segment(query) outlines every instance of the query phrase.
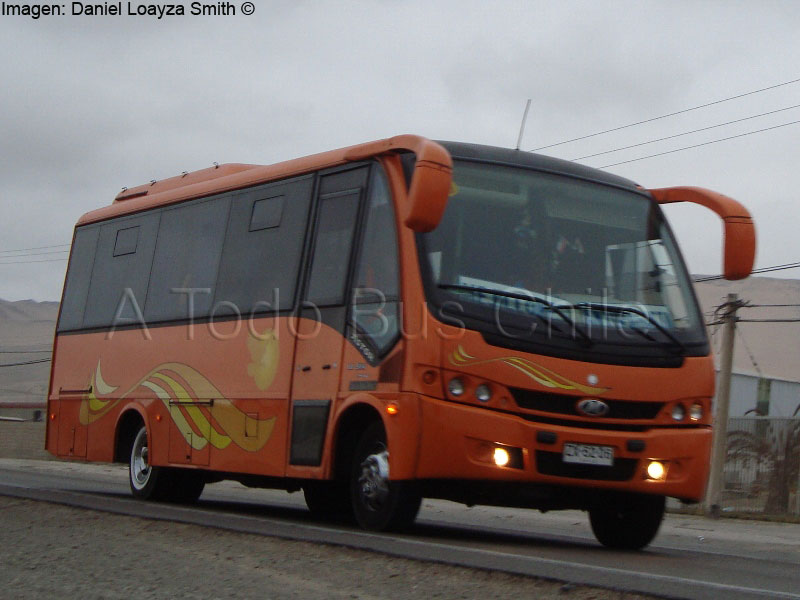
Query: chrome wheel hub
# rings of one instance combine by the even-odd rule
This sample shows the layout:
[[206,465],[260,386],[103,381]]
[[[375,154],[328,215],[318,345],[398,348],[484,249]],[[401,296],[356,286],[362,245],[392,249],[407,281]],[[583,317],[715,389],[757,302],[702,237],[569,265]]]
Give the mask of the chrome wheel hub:
[[142,489],[147,483],[150,477],[151,469],[149,462],[149,454],[146,434],[143,429],[135,440],[131,455],[130,469],[132,484],[138,489]]
[[361,464],[361,474],[358,480],[361,498],[365,506],[374,511],[379,510],[384,504],[389,494],[389,474],[388,451],[385,450],[379,453],[369,455]]

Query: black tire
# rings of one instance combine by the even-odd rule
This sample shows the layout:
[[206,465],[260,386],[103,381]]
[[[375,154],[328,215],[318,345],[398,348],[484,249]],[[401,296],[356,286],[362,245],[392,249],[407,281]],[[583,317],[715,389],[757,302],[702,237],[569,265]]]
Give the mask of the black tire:
[[[365,429],[355,450],[350,479],[350,496],[353,514],[357,523],[364,529],[381,531],[406,529],[412,524],[420,508],[421,497],[415,485],[411,482],[388,480],[388,453],[385,431],[381,422],[374,422]],[[386,472],[381,472],[381,464]]]
[[604,501],[589,509],[589,516],[592,529],[598,541],[605,546],[616,549],[637,550],[647,546],[655,537],[662,523],[665,507],[665,497],[631,494],[619,494],[604,497]]
[[137,433],[130,450],[129,467],[129,481],[131,490],[134,497],[145,500],[166,501],[178,503],[192,503],[197,501],[203,490],[206,482],[205,475],[202,471],[153,466],[149,464],[149,443],[146,427],[142,426]]
[[205,474],[203,471],[187,469],[169,469],[170,487],[164,499],[174,503],[187,504],[193,504],[198,500],[204,489],[206,482]]
[[303,485],[304,496],[307,507],[314,517],[326,520],[344,521],[352,520],[352,515],[348,490],[347,482],[331,481],[313,481]]

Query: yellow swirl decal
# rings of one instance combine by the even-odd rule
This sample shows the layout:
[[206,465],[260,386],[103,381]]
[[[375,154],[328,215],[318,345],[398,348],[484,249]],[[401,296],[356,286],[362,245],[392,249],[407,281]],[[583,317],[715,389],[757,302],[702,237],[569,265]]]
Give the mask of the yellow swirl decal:
[[589,395],[598,395],[606,392],[609,388],[596,387],[584,385],[573,381],[525,358],[513,356],[484,359],[475,358],[467,353],[460,344],[449,356],[450,363],[458,367],[497,363],[501,363],[516,369],[532,379],[544,387],[577,391]]
[[[209,444],[218,449],[223,449],[234,443],[244,450],[251,452],[261,449],[271,437],[277,417],[258,419],[239,410],[203,375],[190,366],[179,363],[164,363],[155,368],[123,394],[111,396],[118,388],[108,385],[103,379],[99,362],[90,380],[91,392],[83,397],[79,414],[80,422],[85,425],[93,423],[104,416],[119,403],[130,396],[136,390],[143,387],[149,390],[162,402],[185,441],[198,451]],[[197,401],[202,398],[215,400],[207,405],[198,406]],[[255,432],[249,436],[248,431]]]

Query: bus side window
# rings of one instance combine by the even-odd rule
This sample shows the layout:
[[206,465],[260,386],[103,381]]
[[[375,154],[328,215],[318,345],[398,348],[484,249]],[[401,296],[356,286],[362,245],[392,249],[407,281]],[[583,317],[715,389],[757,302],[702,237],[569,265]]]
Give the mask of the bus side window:
[[189,318],[190,294],[192,295],[192,318],[207,316],[211,308],[230,204],[230,196],[167,208],[162,213],[145,311],[145,319],[150,322]]
[[379,356],[385,354],[396,342],[399,332],[399,265],[396,226],[394,210],[386,178],[380,168],[374,168],[368,203],[368,210],[354,285],[351,320],[357,335],[370,343]]
[[83,320],[83,327],[105,327],[137,323],[143,310],[154,249],[156,244],[156,235],[159,225],[159,214],[155,211],[103,223],[99,228],[99,234]]
[[231,314],[234,306],[244,317],[252,313],[290,310],[294,304],[297,283],[314,182],[312,175],[276,183],[234,194],[220,266],[215,299],[215,315]]
[[349,261],[359,203],[359,190],[332,193],[321,197],[318,226],[307,295],[308,302],[319,307],[343,305],[346,300],[345,291]]
[[97,243],[99,237],[100,227],[95,225],[80,227],[76,230],[69,263],[58,326],[58,332],[78,329],[82,328],[86,302],[88,294]]

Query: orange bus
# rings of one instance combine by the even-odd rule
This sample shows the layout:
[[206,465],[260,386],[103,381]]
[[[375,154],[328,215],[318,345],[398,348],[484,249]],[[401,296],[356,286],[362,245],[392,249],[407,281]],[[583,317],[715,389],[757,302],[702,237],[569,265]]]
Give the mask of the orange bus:
[[525,152],[404,135],[272,165],[222,165],[121,191],[111,205],[85,214],[76,225],[55,338],[48,401],[47,450],[60,458],[129,463],[131,493],[138,498],[192,502],[209,482],[230,478],[248,485],[304,492],[309,510],[322,515],[348,515],[365,529],[399,529],[413,522],[423,496],[466,503],[586,511],[599,542],[610,547],[639,548],[651,542],[662,520],[666,496],[697,503],[703,495],[709,464],[714,367],[708,339],[687,271],[659,204],[684,201],[702,204],[721,215],[724,228],[724,273],[729,280],[748,276],[753,264],[756,235],[747,209],[730,198],[700,188],[645,189],[620,177],[569,162]]

